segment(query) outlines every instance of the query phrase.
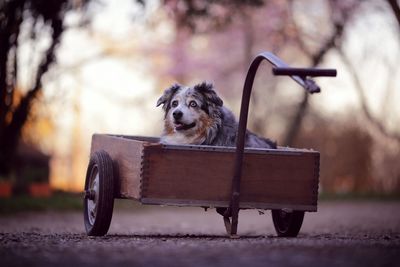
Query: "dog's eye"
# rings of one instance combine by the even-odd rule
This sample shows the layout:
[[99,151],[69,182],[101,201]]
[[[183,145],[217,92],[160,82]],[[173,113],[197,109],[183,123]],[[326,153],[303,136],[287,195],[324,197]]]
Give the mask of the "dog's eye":
[[197,103],[194,101],[190,101],[189,106],[192,107],[197,107]]
[[172,106],[173,107],[177,107],[178,106],[178,102],[179,101],[175,100],[174,101],[173,100],[171,104]]

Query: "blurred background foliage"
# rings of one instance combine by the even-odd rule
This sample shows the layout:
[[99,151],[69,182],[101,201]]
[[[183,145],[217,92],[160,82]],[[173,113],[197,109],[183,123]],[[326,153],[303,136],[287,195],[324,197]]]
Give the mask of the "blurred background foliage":
[[[258,133],[276,140],[280,145],[310,148],[321,151],[321,191],[329,194],[358,193],[395,194],[400,193],[400,107],[397,102],[400,98],[400,16],[399,1],[347,0],[313,0],[303,1],[281,0],[216,0],[212,1],[192,0],[139,1],[131,0],[62,0],[56,1],[34,0],[4,0],[0,5],[0,184],[12,183],[15,192],[33,192],[29,185],[33,183],[48,183],[51,188],[72,191],[82,191],[91,138],[93,132],[139,135],[159,135],[162,127],[162,113],[154,107],[158,96],[172,83],[192,84],[204,80],[212,81],[227,105],[238,115],[242,88],[249,63],[261,51],[271,51],[293,66],[333,67],[338,69],[339,77],[316,79],[324,90],[320,95],[310,96],[289,79],[273,77],[269,66],[263,65],[256,80],[251,105],[249,128]],[[48,188],[40,187],[39,195],[48,195]]]

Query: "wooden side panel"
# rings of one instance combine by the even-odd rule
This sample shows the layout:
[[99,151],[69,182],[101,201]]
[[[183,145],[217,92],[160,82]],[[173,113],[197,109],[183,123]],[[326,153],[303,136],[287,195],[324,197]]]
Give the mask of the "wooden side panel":
[[144,143],[140,141],[131,140],[121,137],[112,136],[110,135],[96,134],[92,136],[91,153],[100,150],[104,150],[109,153],[113,161],[114,168],[117,176],[117,187],[120,188],[116,190],[117,194],[119,191],[119,197],[126,198],[131,198],[140,199],[141,172],[142,168],[142,156]]
[[[117,193],[119,193],[119,197],[139,199],[143,204],[181,205],[186,206],[228,206],[231,192],[231,181],[233,173],[234,152],[223,149],[203,148],[199,149],[190,148],[165,147],[153,142],[155,138],[146,139],[127,136],[93,135],[92,140],[91,154],[99,150],[106,150],[112,158],[118,177]],[[319,167],[319,153],[310,151],[284,148],[266,154],[254,152],[245,154],[243,172],[241,184],[241,208],[263,208],[267,209],[284,208],[312,211],[316,211],[317,207]]]
[[[156,147],[146,147],[144,151],[144,167],[142,186],[142,203],[159,204],[158,203],[202,206],[203,205],[227,206],[230,200],[231,182],[233,171],[234,153],[230,153],[214,151],[161,149]],[[271,208],[278,207],[297,208],[305,210],[316,210],[318,189],[319,153],[315,152],[303,153],[287,153],[283,152],[270,154],[245,154],[243,173],[241,184],[241,208]]]

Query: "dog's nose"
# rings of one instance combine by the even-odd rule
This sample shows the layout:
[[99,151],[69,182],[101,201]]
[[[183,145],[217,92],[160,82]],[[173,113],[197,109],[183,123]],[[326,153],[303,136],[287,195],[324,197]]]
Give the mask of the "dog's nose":
[[179,119],[181,118],[183,114],[180,110],[177,110],[173,112],[173,115],[174,119],[178,120]]

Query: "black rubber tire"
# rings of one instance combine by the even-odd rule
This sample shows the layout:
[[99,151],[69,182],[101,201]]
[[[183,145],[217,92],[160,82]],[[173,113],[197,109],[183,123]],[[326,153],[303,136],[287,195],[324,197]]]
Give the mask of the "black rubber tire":
[[[108,153],[103,150],[94,152],[90,159],[87,171],[85,183],[85,192],[93,188],[97,174],[98,174],[96,185],[97,192],[96,197],[91,201],[85,193],[84,201],[84,222],[87,235],[92,236],[102,236],[107,233],[111,222],[114,203],[114,186],[113,163],[111,158]],[[93,202],[95,206],[93,210]],[[92,204],[92,208],[88,206]]]
[[298,234],[302,225],[304,217],[304,211],[300,211],[286,212],[282,210],[272,210],[271,212],[274,225],[276,232],[279,237],[296,237]]

